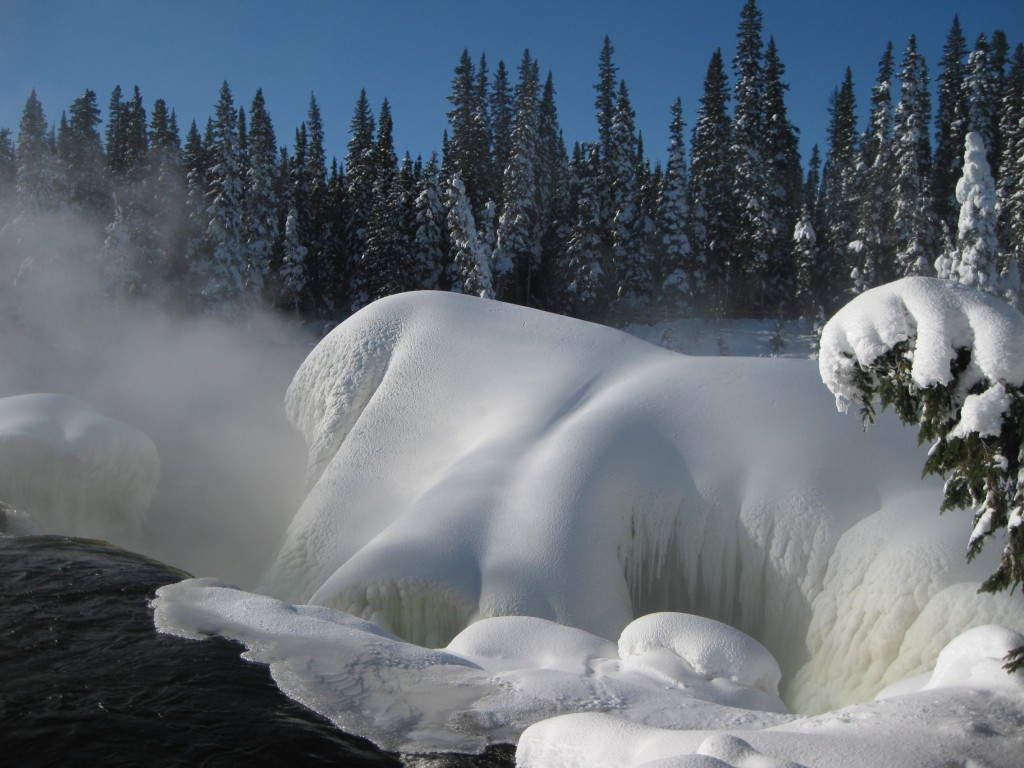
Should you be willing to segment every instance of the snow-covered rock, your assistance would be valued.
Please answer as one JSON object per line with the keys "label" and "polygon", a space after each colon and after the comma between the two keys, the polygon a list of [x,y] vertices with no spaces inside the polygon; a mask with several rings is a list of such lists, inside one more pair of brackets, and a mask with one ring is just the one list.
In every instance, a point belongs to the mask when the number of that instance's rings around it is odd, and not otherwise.
{"label": "snow-covered rock", "polygon": [[0,398],[0,498],[18,510],[17,520],[11,523],[12,530],[100,538],[124,545],[137,544],[143,518],[157,486],[160,467],[156,446],[145,434],[130,425],[102,416],[74,398],[54,394],[32,394]]}
{"label": "snow-covered rock", "polygon": [[[476,620],[505,615],[533,616],[613,639],[637,616],[667,610],[715,618],[756,637],[775,657],[789,683],[785,695],[801,707],[820,711],[865,698],[886,685],[929,668],[940,648],[926,642],[926,652],[905,641],[931,603],[955,584],[980,582],[991,562],[963,562],[961,520],[938,514],[942,486],[919,476],[924,457],[911,430],[886,417],[866,435],[857,421],[836,413],[809,360],[696,358],[666,352],[615,330],[519,307],[445,293],[413,293],[378,301],[333,330],[300,366],[287,396],[287,411],[309,445],[308,494],[264,583],[265,591],[290,603],[313,602],[357,615],[418,644],[439,648]],[[1005,595],[957,615],[944,632],[1002,620]],[[908,322],[904,310],[889,307],[894,334]]]}

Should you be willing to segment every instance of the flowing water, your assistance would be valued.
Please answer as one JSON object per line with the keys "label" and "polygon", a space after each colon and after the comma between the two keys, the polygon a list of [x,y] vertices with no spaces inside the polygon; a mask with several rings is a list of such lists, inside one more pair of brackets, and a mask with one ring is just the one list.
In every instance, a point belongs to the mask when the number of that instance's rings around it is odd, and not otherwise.
{"label": "flowing water", "polygon": [[281,765],[390,766],[413,765],[486,767],[512,764],[512,748],[498,748],[478,757],[399,758],[336,729],[331,723],[285,697],[275,686],[266,667],[242,660],[239,645],[216,637],[200,643],[156,633],[148,603],[157,587],[185,578],[187,574],[144,557],[100,542],[49,536],[0,537],[0,763],[11,766],[244,766]]}

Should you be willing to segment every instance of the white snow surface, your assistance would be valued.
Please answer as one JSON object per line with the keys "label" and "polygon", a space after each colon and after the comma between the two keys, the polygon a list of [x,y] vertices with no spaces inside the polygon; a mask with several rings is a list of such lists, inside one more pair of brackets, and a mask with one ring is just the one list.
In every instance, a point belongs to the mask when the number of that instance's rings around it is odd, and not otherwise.
{"label": "white snow surface", "polygon": [[857,397],[853,375],[855,362],[866,367],[901,341],[916,341],[911,370],[914,383],[922,388],[951,382],[950,362],[956,357],[956,349],[972,349],[972,360],[962,379],[965,390],[984,378],[993,384],[1001,380],[1017,385],[1024,383],[1024,317],[1000,299],[952,281],[935,278],[909,277],[870,290],[856,297],[832,317],[823,329],[819,357],[819,369],[822,380],[835,396],[838,408],[845,411]]}
{"label": "white snow surface", "polygon": [[[886,415],[865,435],[858,420],[837,414],[811,360],[683,357],[614,330],[515,306],[455,294],[414,292],[373,303],[337,328],[308,356],[288,390],[287,411],[309,446],[308,491],[258,596],[200,580],[165,587],[156,602],[160,629],[189,637],[223,633],[248,645],[247,656],[267,663],[284,691],[351,730],[398,751],[472,750],[526,733],[520,759],[535,765],[830,765],[836,754],[854,754],[871,729],[844,726],[870,720],[881,735],[867,764],[894,764],[880,756],[904,734],[921,734],[934,726],[949,731],[907,765],[936,765],[938,751],[989,739],[998,753],[1021,723],[1020,701],[1005,705],[1005,689],[942,687],[807,720],[771,712],[780,673],[786,702],[802,712],[820,712],[865,701],[887,686],[931,671],[943,647],[970,627],[996,624],[1024,632],[1019,595],[975,595],[979,583],[995,566],[990,552],[966,564],[962,544],[969,516],[939,515],[941,483],[919,477],[925,456],[912,431]],[[1000,312],[964,302],[964,335],[979,312]],[[884,333],[909,327],[902,302]],[[630,752],[651,740],[673,742],[670,751]],[[977,364],[998,366],[1003,351],[995,348]],[[568,712],[580,719],[539,721]],[[776,739],[800,746],[776,751]],[[950,706],[936,715],[928,701]]]}
{"label": "white snow surface", "polygon": [[142,522],[159,480],[160,464],[156,447],[148,437],[133,426],[102,416],[75,398],[54,394],[30,394],[0,398],[0,499],[15,509],[18,515],[9,515],[10,532],[54,534],[103,538],[126,547],[138,543]]}

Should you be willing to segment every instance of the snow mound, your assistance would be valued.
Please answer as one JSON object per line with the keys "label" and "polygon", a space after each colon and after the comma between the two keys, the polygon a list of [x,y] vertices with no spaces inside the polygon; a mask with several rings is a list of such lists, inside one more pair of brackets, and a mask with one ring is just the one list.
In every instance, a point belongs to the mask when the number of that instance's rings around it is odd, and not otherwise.
{"label": "snow mound", "polygon": [[1024,317],[998,298],[961,284],[935,278],[909,277],[870,290],[856,297],[834,315],[823,329],[819,354],[819,368],[822,381],[835,396],[837,405],[843,412],[858,398],[854,381],[855,365],[868,366],[898,343],[917,339],[911,371],[914,384],[923,388],[952,381],[950,365],[959,349],[972,349],[972,359],[962,378],[965,390],[984,379],[992,383],[1004,380],[1016,385],[1024,384]]}
{"label": "snow mound", "polygon": [[[810,360],[692,357],[666,352],[619,331],[529,309],[454,294],[419,292],[376,301],[331,332],[302,364],[287,394],[287,411],[309,445],[308,492],[260,589],[289,603],[315,603],[358,616],[422,646],[442,647],[475,622],[499,616],[528,616],[574,627],[601,638],[616,638],[635,617],[668,610],[722,621],[757,639],[775,656],[787,682],[785,696],[803,710],[821,711],[865,699],[888,684],[930,668],[939,649],[920,628],[919,617],[941,614],[929,605],[953,585],[978,583],[994,567],[989,554],[965,564],[958,518],[939,515],[941,482],[919,477],[925,456],[913,433],[885,414],[866,435],[857,421],[838,415]],[[860,330],[830,352],[838,377],[846,348],[869,356],[881,341],[916,328],[902,294],[917,312],[929,312],[930,283],[916,283],[853,325]],[[942,356],[976,327],[988,329],[977,363],[984,375],[1009,368],[996,328],[1018,349],[1024,335],[995,305],[942,291],[962,305],[962,327],[947,327]],[[1024,618],[1007,609],[1007,595],[950,616],[944,633],[1004,620],[1024,631]],[[690,667],[668,647],[645,654],[646,671],[676,680]]]}
{"label": "snow mound", "polygon": [[969,765],[1018,765],[1021,753],[1019,724],[1024,716],[1023,674],[1008,676],[1004,670],[994,671],[1007,650],[1020,644],[1024,636],[996,625],[971,629],[951,641],[941,652],[933,674],[924,676],[926,685],[908,685],[884,700],[875,700],[818,716],[795,719],[771,725],[752,724],[747,728],[695,729],[685,724],[670,729],[625,720],[611,713],[582,713],[562,716],[535,724],[522,733],[517,750],[517,765],[521,768],[599,768],[736,767],[793,768],[800,765],[852,768],[868,765],[891,765],[936,768],[950,765],[951,756],[970,756]]}
{"label": "snow mound", "polygon": [[663,612],[640,617],[625,629],[619,639],[619,656],[624,659],[664,647],[681,658],[696,672],[709,678],[724,677],[741,686],[756,688],[771,694],[777,694],[781,675],[777,662],[766,648],[748,635],[720,622],[698,616]]}
{"label": "snow mound", "polygon": [[122,546],[137,543],[143,518],[158,484],[160,465],[156,447],[146,435],[130,425],[102,416],[74,398],[53,394],[31,394],[0,398],[0,499],[33,518],[46,533],[107,539]]}

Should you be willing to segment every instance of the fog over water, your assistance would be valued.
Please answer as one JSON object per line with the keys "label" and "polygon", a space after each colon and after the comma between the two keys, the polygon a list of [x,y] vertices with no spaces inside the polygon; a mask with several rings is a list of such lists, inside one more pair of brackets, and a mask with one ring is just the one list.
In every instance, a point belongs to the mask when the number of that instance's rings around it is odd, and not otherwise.
{"label": "fog over water", "polygon": [[211,574],[251,587],[269,562],[301,498],[306,451],[301,437],[284,416],[283,396],[294,372],[315,341],[295,324],[261,310],[230,321],[181,313],[156,298],[113,300],[101,268],[102,236],[68,213],[27,220],[23,216],[0,235],[0,397],[47,391],[74,396],[101,413],[141,428],[157,445],[161,462],[161,481],[144,527],[141,551],[196,574]]}

